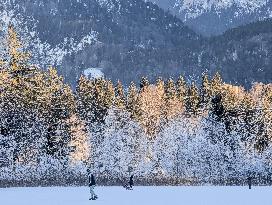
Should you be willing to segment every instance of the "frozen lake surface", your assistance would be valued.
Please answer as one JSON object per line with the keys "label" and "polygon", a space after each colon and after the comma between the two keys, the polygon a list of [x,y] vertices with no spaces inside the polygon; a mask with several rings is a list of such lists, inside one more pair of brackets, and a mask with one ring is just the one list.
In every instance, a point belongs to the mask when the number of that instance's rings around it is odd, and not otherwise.
{"label": "frozen lake surface", "polygon": [[95,187],[96,194],[100,197],[95,201],[89,201],[89,191],[88,187],[51,187],[45,188],[41,187],[33,188],[12,188],[0,189],[0,204],[3,205],[87,205],[91,204],[100,205],[272,205],[272,187],[254,187],[250,190],[246,187],[225,187],[206,186],[202,187],[134,187],[134,190],[128,191],[121,187]]}

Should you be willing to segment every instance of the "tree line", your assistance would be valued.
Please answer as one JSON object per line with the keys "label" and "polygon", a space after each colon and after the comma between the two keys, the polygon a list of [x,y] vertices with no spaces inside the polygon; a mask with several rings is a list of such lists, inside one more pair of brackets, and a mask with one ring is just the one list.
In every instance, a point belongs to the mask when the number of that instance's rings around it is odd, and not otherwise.
{"label": "tree line", "polygon": [[210,182],[223,183],[229,180],[238,180],[249,174],[254,174],[261,178],[270,177],[271,131],[272,114],[271,110],[272,100],[272,84],[255,83],[250,90],[246,90],[242,87],[224,83],[219,73],[211,77],[204,72],[200,86],[197,82],[188,83],[181,75],[178,79],[166,79],[159,78],[151,84],[144,76],[138,85],[133,82],[126,88],[119,80],[115,85],[111,80],[102,78],[90,79],[84,76],[80,77],[75,92],[69,87],[58,74],[56,69],[52,68],[44,70],[30,63],[31,54],[23,49],[23,44],[14,28],[10,25],[5,39],[2,39],[3,50],[0,57],[0,164],[0,181],[27,180],[35,179],[39,182],[43,178],[49,181],[54,177],[68,182],[72,176],[82,179],[88,167],[102,179],[111,178],[117,183],[129,174],[133,173],[144,180],[150,178],[158,183],[163,183],[162,179],[170,183],[201,182]]}

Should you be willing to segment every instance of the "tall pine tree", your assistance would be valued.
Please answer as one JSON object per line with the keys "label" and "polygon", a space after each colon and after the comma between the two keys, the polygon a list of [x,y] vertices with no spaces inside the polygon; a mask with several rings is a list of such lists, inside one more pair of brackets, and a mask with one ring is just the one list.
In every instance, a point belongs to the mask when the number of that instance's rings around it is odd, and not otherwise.
{"label": "tall pine tree", "polygon": [[128,91],[127,100],[127,109],[131,114],[132,119],[140,120],[141,114],[141,106],[139,96],[138,90],[135,84],[132,82],[129,87]]}

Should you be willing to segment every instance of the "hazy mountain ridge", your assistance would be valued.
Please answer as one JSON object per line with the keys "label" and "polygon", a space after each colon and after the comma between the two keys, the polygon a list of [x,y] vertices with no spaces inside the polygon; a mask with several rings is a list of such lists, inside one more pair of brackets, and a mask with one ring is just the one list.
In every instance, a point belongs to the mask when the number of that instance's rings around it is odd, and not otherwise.
{"label": "hazy mountain ridge", "polygon": [[220,11],[224,9],[227,9],[232,7],[236,7],[236,17],[240,16],[238,15],[243,15],[243,13],[251,13],[264,6],[268,4],[266,0],[176,0],[175,5],[180,11],[186,13],[185,15],[185,19],[195,18],[205,13],[214,11],[218,12],[218,15],[220,15]]}
{"label": "hazy mountain ridge", "polygon": [[205,35],[218,35],[231,28],[259,20],[263,20],[272,16],[272,0],[168,0],[166,5],[166,0],[150,0],[163,8],[170,11],[184,21],[188,25],[195,30]]}
{"label": "hazy mountain ridge", "polygon": [[1,10],[8,11],[1,18],[3,22],[14,24],[19,33],[29,42],[29,47],[39,60],[34,61],[45,67],[52,64],[56,66],[61,74],[65,77],[66,81],[74,85],[79,77],[86,69],[97,68],[107,77],[114,81],[121,80],[127,84],[131,81],[138,81],[141,76],[146,76],[152,80],[159,76],[166,77],[176,77],[181,74],[185,75],[187,79],[197,79],[201,77],[201,73],[205,71],[211,74],[220,70],[226,82],[236,82],[240,84],[249,86],[253,81],[271,82],[272,76],[269,65],[271,65],[271,32],[268,28],[272,27],[272,21],[261,22],[231,30],[220,36],[210,39],[202,37],[184,25],[181,20],[173,16],[168,12],[151,3],[137,0],[104,1],[100,0],[81,0],[57,1],[51,0],[45,1],[37,0],[33,1],[27,0],[22,1],[14,0],[12,4],[8,4]]}

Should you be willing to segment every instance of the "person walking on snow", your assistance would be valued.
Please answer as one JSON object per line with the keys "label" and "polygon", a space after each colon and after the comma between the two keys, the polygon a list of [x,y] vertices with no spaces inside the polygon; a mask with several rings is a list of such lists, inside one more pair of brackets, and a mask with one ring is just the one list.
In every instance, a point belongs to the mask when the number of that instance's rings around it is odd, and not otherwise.
{"label": "person walking on snow", "polygon": [[129,180],[128,183],[123,184],[123,187],[128,190],[132,190],[133,188],[134,183],[133,180],[133,175],[131,175]]}
{"label": "person walking on snow", "polygon": [[129,181],[129,188],[132,189],[134,185],[133,176],[132,174]]}
{"label": "person walking on snow", "polygon": [[89,200],[95,200],[99,197],[95,194],[94,190],[95,185],[96,186],[95,178],[93,174],[89,175],[89,182],[90,192],[91,196]]}
{"label": "person walking on snow", "polygon": [[251,189],[252,185],[252,177],[250,176],[247,178],[249,189]]}

